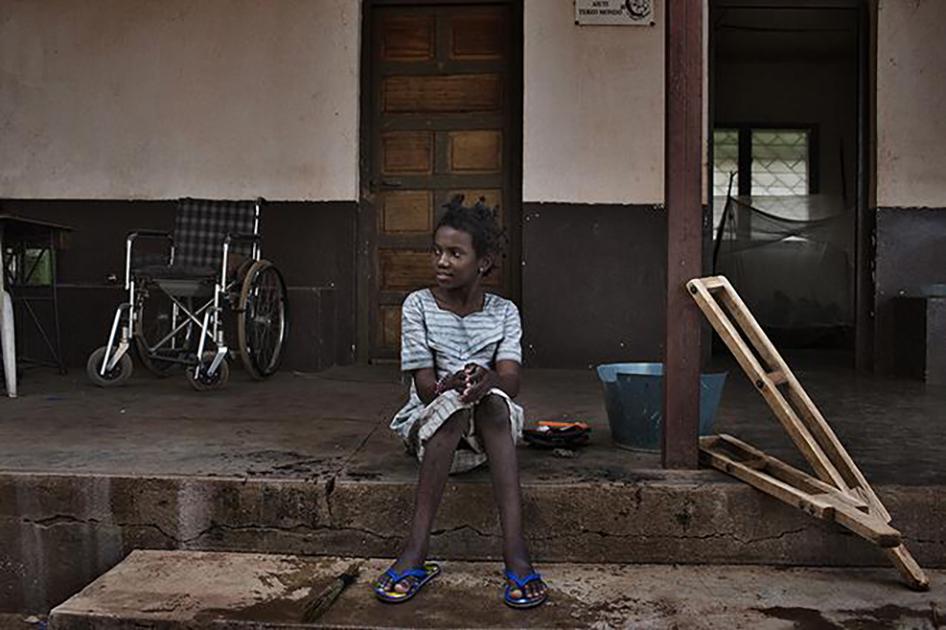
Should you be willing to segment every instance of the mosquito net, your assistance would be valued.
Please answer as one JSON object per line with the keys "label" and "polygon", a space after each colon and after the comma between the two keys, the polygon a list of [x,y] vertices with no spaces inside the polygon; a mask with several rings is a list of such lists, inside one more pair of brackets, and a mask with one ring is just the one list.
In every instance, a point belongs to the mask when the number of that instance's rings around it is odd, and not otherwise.
{"label": "mosquito net", "polygon": [[844,208],[840,198],[818,195],[797,196],[731,196],[715,200],[719,215],[713,261],[715,273],[727,276],[762,325],[771,329],[802,330],[834,329],[853,324],[853,214]]}

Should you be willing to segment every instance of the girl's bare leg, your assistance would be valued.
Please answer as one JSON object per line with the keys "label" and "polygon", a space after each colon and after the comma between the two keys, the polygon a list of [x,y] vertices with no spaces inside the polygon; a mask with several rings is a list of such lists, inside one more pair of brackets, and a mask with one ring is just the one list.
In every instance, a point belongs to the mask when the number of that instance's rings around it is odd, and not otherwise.
{"label": "girl's bare leg", "polygon": [[[461,436],[468,423],[468,416],[463,412],[457,412],[446,421],[425,444],[424,455],[421,464],[415,498],[414,512],[409,536],[401,553],[392,568],[398,572],[420,566],[425,562],[428,550],[430,533],[435,516],[440,503],[455,451]],[[411,582],[415,578],[409,577],[397,583],[394,587],[396,591],[405,592],[410,589]],[[390,589],[389,579],[381,578],[383,588]]]}
{"label": "girl's bare leg", "polygon": [[[477,404],[474,415],[476,431],[482,442],[487,453],[494,494],[499,509],[503,534],[503,555],[506,566],[521,578],[533,571],[523,532],[520,484],[515,444],[510,431],[509,409],[504,399],[497,395],[487,395]],[[545,591],[547,586],[539,581],[534,581],[525,586],[525,595],[531,598]],[[523,596],[518,589],[513,589],[512,596],[518,598]]]}

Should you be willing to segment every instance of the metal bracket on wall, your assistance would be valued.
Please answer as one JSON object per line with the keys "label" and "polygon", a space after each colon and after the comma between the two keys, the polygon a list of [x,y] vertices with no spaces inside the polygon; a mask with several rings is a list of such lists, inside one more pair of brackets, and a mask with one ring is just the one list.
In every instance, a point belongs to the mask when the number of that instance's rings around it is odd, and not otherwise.
{"label": "metal bracket on wall", "polygon": [[700,462],[721,470],[784,502],[823,520],[833,521],[882,548],[910,588],[924,591],[930,587],[927,577],[903,544],[901,532],[890,526],[891,516],[822,415],[725,276],[692,279],[686,286],[697,304],[767,403],[801,453],[816,473],[813,477],[729,435],[708,436],[700,439]]}

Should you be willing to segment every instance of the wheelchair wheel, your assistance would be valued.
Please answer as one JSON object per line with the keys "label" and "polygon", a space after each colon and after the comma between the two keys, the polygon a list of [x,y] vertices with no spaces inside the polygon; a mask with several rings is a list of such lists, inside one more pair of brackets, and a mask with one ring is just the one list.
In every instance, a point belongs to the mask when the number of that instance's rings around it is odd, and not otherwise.
{"label": "wheelchair wheel", "polygon": [[120,385],[129,379],[133,370],[133,366],[131,358],[126,352],[114,367],[103,375],[100,372],[107,347],[103,346],[94,351],[88,358],[86,368],[88,377],[95,384],[101,387],[108,387]]}
{"label": "wheelchair wheel", "polygon": [[195,371],[192,366],[188,366],[185,370],[188,381],[193,388],[198,391],[206,391],[221,388],[228,382],[229,376],[229,367],[226,358],[222,361],[213,375],[207,374],[206,370],[213,358],[213,353],[205,354],[205,360],[200,365],[200,369],[198,374],[195,378]]}
{"label": "wheelchair wheel", "polygon": [[240,352],[243,363],[250,375],[255,379],[260,380],[273,374],[278,368],[282,358],[282,350],[288,334],[288,302],[286,288],[280,272],[268,261],[261,260],[255,262],[249,269],[244,278],[238,306],[238,339]]}

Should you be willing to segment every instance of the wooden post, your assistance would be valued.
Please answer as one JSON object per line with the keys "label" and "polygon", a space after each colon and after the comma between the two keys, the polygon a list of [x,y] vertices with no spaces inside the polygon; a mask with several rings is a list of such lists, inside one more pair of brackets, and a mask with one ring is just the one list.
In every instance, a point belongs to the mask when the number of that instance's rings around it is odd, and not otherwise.
{"label": "wooden post", "polygon": [[699,447],[698,437],[701,322],[699,310],[686,291],[686,281],[702,275],[702,136],[703,2],[699,0],[666,0],[665,73],[665,194],[667,218],[667,287],[662,461],[665,468],[694,468],[698,467]]}

